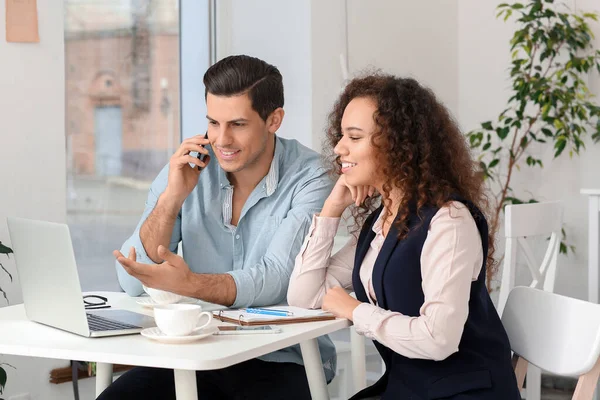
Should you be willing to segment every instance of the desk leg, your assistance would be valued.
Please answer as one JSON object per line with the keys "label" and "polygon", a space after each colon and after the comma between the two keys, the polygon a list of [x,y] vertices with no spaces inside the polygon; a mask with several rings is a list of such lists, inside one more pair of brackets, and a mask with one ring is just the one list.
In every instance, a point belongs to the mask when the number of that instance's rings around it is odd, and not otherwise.
{"label": "desk leg", "polygon": [[588,226],[588,275],[589,273],[588,279],[589,301],[593,303],[600,303],[600,296],[599,292],[600,276],[599,272],[600,266],[600,251],[599,246],[600,236],[600,225],[599,221],[600,213],[600,196],[589,196],[589,209],[588,213],[589,217]]}
{"label": "desk leg", "polygon": [[366,341],[364,336],[357,333],[355,327],[351,325],[350,329],[351,349],[352,370],[354,386],[354,392],[356,393],[367,387],[366,372]]}
{"label": "desk leg", "polygon": [[301,350],[307,376],[312,399],[315,400],[329,400],[329,396],[323,366],[319,349],[317,339],[312,339],[307,341],[300,343]]}
{"label": "desk leg", "polygon": [[96,397],[98,397],[106,388],[112,384],[113,369],[113,365],[108,363],[102,363],[98,362],[96,365]]}
{"label": "desk leg", "polygon": [[196,372],[192,370],[179,370],[175,369],[174,373],[176,396],[176,400],[198,400],[198,396],[196,376]]}
{"label": "desk leg", "polygon": [[[600,196],[589,195],[588,226],[588,287],[589,301],[593,303],[600,303],[600,292],[599,288],[600,282]],[[592,396],[592,400],[599,400],[600,383]]]}

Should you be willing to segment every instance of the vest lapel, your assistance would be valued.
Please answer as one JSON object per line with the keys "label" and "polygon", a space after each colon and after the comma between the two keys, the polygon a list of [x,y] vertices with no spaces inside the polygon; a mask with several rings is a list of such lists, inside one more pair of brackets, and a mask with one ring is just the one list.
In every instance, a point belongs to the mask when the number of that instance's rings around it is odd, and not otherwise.
{"label": "vest lapel", "polygon": [[376,259],[373,271],[372,278],[373,286],[377,300],[379,306],[385,309],[388,309],[388,307],[383,285],[383,276],[388,262],[398,243],[398,232],[394,224],[392,224],[385,239],[381,249]]}
{"label": "vest lapel", "polygon": [[369,303],[366,291],[360,279],[360,268],[371,243],[375,236],[375,234],[372,230],[373,225],[383,208],[379,207],[368,217],[364,224],[358,240],[355,256],[353,274],[353,287],[358,300]]}

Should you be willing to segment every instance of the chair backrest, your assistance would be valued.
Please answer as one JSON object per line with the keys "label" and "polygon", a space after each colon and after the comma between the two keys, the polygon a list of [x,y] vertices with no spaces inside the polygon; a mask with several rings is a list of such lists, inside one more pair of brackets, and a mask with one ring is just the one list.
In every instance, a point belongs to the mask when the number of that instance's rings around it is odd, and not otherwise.
{"label": "chair backrest", "polygon": [[595,365],[600,355],[600,305],[528,287],[516,287],[511,292],[502,317],[502,322],[507,332],[512,350],[530,363],[551,373],[559,375],[579,376],[588,373]]}
{"label": "chair backrest", "polygon": [[[509,293],[515,286],[517,254],[520,247],[532,279],[530,286],[552,292],[554,288],[558,255],[561,238],[561,233],[563,218],[563,202],[544,202],[527,204],[509,205],[505,207],[505,229],[506,243],[502,279],[497,310],[501,316]],[[547,249],[541,263],[537,260],[533,250],[525,238],[534,236],[544,236],[549,237]]]}

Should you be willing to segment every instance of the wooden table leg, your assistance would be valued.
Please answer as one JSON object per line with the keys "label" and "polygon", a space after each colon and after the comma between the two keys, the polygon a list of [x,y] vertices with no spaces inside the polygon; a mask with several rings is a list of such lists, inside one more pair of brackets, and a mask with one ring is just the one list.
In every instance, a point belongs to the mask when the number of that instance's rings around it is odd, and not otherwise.
{"label": "wooden table leg", "polygon": [[112,384],[113,370],[113,365],[109,363],[102,363],[98,362],[96,365],[96,397],[98,397],[106,388]]}
{"label": "wooden table leg", "polygon": [[196,377],[196,372],[192,370],[179,370],[175,369],[174,372],[175,383],[176,397],[177,400],[198,400],[197,384]]}
{"label": "wooden table leg", "polygon": [[317,339],[313,339],[300,343],[301,350],[306,372],[310,390],[311,396],[313,400],[329,400],[329,396],[323,366],[319,349]]}

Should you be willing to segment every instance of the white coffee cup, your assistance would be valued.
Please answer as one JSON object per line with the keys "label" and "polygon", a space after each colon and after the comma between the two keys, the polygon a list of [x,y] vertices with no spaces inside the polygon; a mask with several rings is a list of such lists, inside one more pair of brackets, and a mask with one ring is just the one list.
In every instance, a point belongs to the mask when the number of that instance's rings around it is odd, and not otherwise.
{"label": "white coffee cup", "polygon": [[[213,316],[211,312],[202,312],[202,306],[194,304],[167,304],[163,305],[158,305],[154,307],[154,315],[155,321],[159,329],[168,336],[186,336],[198,331],[210,324],[212,320]],[[209,319],[202,325],[198,326],[199,321],[204,315]]]}
{"label": "white coffee cup", "polygon": [[183,296],[170,292],[143,286],[144,291],[150,296],[155,303],[160,304],[171,304],[176,303],[182,300]]}

